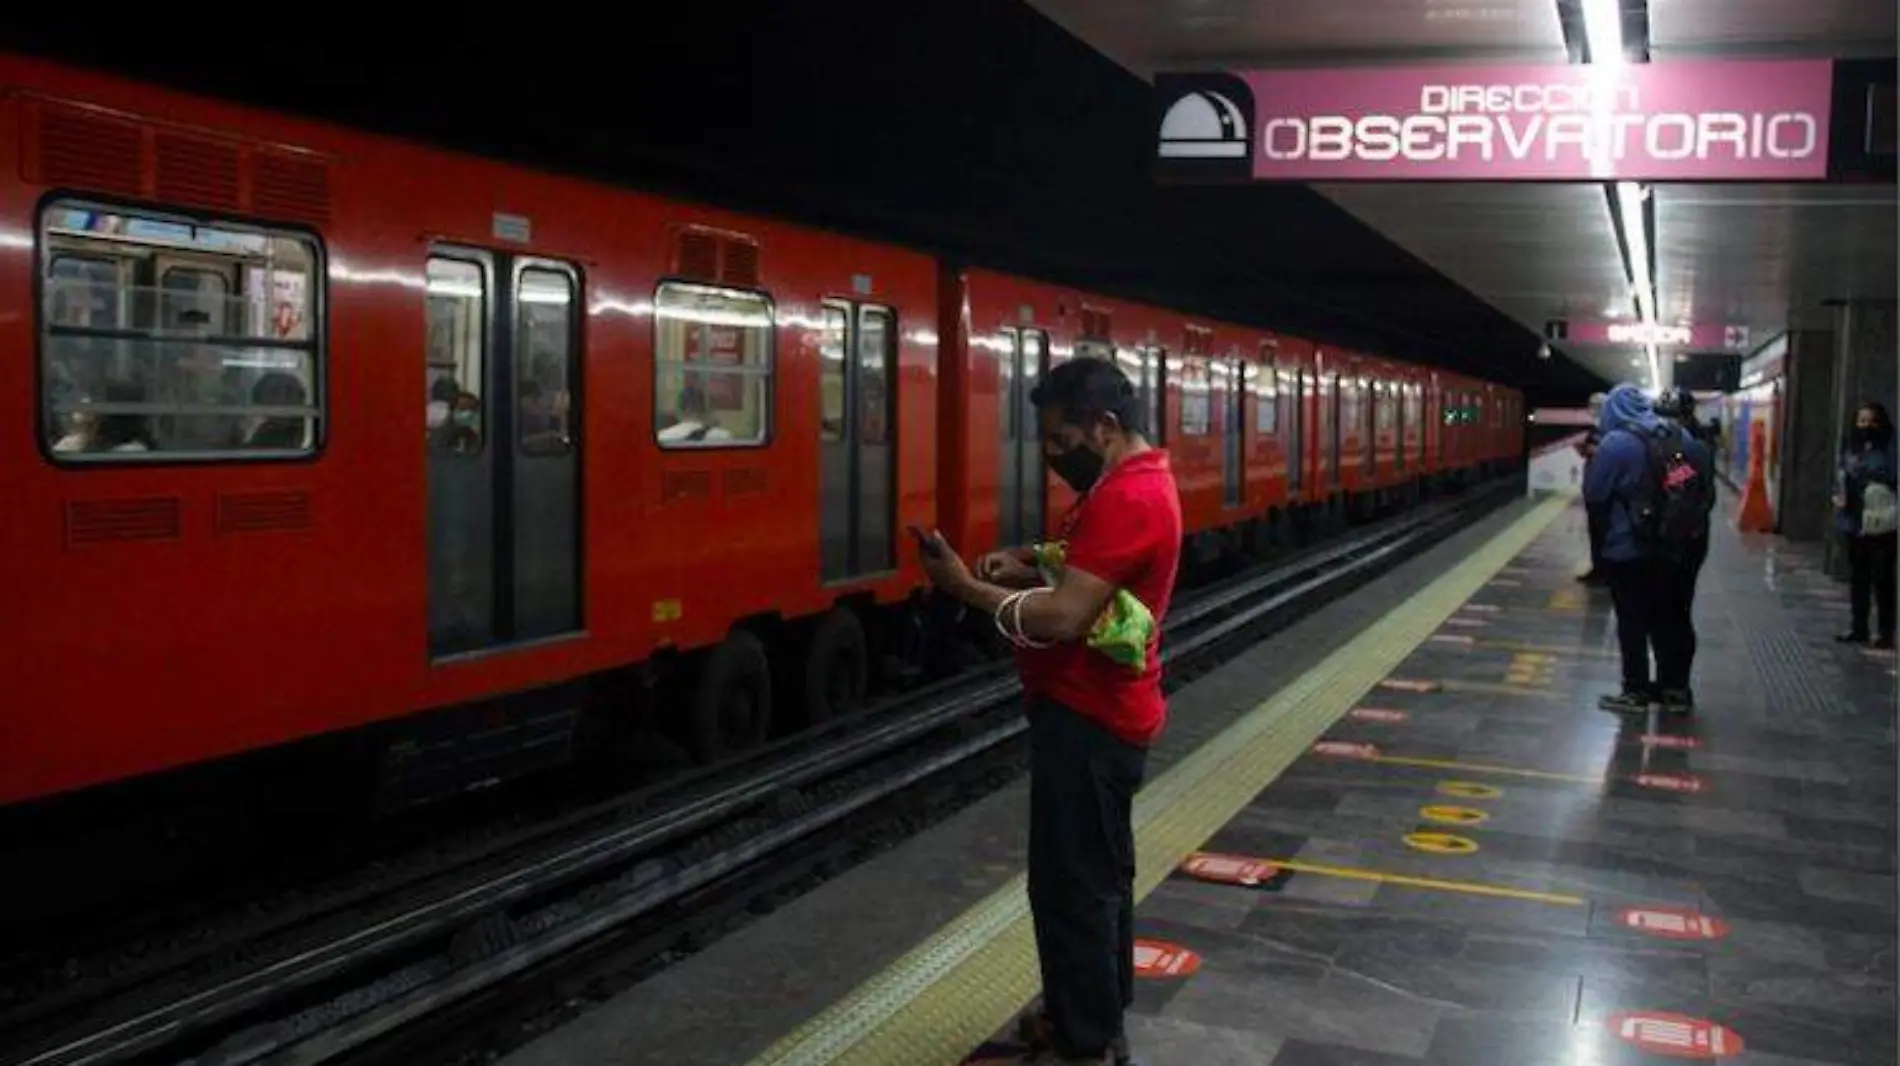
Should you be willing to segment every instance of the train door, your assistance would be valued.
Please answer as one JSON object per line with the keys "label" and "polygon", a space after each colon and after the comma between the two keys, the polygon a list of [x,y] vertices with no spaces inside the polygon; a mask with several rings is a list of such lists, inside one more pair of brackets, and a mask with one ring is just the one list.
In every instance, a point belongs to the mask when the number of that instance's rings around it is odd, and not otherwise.
{"label": "train door", "polygon": [[896,332],[892,311],[883,307],[832,300],[825,304],[820,379],[821,579],[830,583],[894,569],[895,469],[893,457]]}
{"label": "train door", "polygon": [[1411,383],[1400,377],[1389,384],[1394,396],[1392,407],[1394,418],[1393,443],[1394,465],[1395,472],[1402,477],[1407,467],[1406,431],[1409,424],[1408,409],[1410,403]]}
{"label": "train door", "polygon": [[579,365],[579,275],[567,263],[446,246],[435,250],[427,262],[427,432],[429,527],[429,630],[432,655],[448,656],[576,631],[582,627],[580,518]]}
{"label": "train door", "polygon": [[1361,484],[1369,484],[1377,475],[1377,460],[1378,440],[1387,423],[1384,417],[1383,401],[1385,392],[1383,383],[1373,378],[1360,378],[1359,405],[1362,413],[1360,420],[1365,436],[1365,444],[1363,456],[1364,469]]}
{"label": "train door", "polygon": [[1136,386],[1139,400],[1147,424],[1143,429],[1150,443],[1158,446],[1163,444],[1167,435],[1164,375],[1166,356],[1165,349],[1149,346],[1136,349],[1138,380]]}
{"label": "train door", "polygon": [[1225,381],[1223,431],[1223,449],[1224,505],[1228,507],[1243,505],[1245,491],[1246,399],[1248,395],[1247,364],[1239,359],[1224,360],[1225,372],[1222,376]]}
{"label": "train door", "polygon": [[1012,547],[1026,545],[1040,538],[1044,531],[1044,505],[1047,487],[1036,411],[1030,397],[1038,380],[1048,369],[1048,336],[1041,330],[1008,330],[1004,332],[1005,347],[999,354],[999,480],[998,501],[999,545]]}
{"label": "train door", "polygon": [[1346,383],[1339,373],[1333,372],[1325,376],[1322,399],[1322,433],[1326,440],[1328,476],[1328,487],[1336,489],[1341,485],[1341,461],[1343,426],[1343,388]]}

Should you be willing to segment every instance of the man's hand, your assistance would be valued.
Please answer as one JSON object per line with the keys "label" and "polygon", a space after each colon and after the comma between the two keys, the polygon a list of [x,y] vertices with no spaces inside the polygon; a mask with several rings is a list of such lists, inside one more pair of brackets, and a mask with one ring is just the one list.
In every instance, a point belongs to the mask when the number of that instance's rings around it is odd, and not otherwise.
{"label": "man's hand", "polygon": [[960,598],[977,583],[966,564],[942,536],[940,532],[933,530],[924,535],[924,549],[920,551],[922,566],[933,585],[949,594]]}

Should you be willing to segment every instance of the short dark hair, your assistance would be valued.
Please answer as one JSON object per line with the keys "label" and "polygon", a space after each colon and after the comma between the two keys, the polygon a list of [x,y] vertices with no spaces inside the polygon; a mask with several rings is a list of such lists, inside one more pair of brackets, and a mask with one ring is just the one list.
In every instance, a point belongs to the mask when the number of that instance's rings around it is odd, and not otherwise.
{"label": "short dark hair", "polygon": [[1096,357],[1078,357],[1054,366],[1031,391],[1030,400],[1037,409],[1056,409],[1068,423],[1087,428],[1104,414],[1113,414],[1125,431],[1146,434],[1141,407],[1135,387],[1126,374],[1112,362]]}

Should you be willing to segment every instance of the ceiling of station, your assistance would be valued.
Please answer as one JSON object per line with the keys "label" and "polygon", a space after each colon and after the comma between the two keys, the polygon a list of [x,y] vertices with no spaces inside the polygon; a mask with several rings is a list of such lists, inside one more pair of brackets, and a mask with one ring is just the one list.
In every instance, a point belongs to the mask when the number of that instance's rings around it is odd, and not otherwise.
{"label": "ceiling of station", "polygon": [[[1044,15],[1144,79],[1164,70],[1400,64],[1438,61],[1560,63],[1571,58],[1555,0],[1028,0]],[[1827,301],[1862,296],[1892,297],[1896,287],[1896,196],[1892,185],[1655,185],[1657,319],[1748,327],[1751,348],[1789,329],[1829,324]],[[1452,280],[1533,330],[1554,319],[1636,317],[1602,185],[1364,183],[1314,188]],[[1888,58],[1896,53],[1893,5],[1863,0],[1647,0],[1651,57],[1656,60],[1726,57]],[[1570,343],[1562,351],[1608,381],[1648,377],[1641,348]]]}

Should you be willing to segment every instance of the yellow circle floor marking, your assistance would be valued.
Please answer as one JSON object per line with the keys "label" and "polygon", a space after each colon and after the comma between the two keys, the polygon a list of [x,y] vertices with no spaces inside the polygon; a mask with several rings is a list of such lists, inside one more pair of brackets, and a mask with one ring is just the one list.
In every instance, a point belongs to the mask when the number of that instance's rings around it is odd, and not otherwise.
{"label": "yellow circle floor marking", "polygon": [[1421,808],[1419,813],[1422,818],[1428,821],[1441,824],[1476,825],[1487,821],[1489,816],[1485,812],[1467,807],[1444,805],[1433,805]]}
{"label": "yellow circle floor marking", "polygon": [[1469,838],[1433,831],[1425,831],[1406,834],[1403,839],[1405,844],[1412,849],[1434,854],[1451,855],[1467,855],[1478,851],[1478,844]]}
{"label": "yellow circle floor marking", "polygon": [[1464,781],[1446,781],[1437,786],[1437,791],[1443,795],[1467,799],[1496,799],[1502,796],[1502,790],[1486,784]]}

